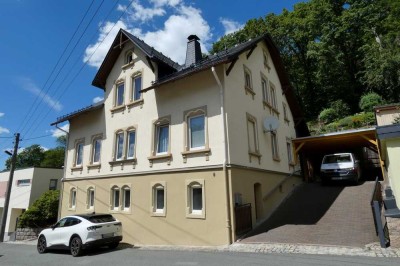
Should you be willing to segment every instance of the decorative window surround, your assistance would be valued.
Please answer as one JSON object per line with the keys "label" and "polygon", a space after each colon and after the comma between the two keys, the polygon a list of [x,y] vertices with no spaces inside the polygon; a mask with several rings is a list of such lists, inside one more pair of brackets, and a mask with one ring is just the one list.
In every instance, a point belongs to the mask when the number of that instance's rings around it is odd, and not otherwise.
{"label": "decorative window surround", "polygon": [[110,189],[110,212],[114,212],[113,213],[120,211],[121,203],[121,195],[119,186],[115,185],[113,185]]}
{"label": "decorative window surround", "polygon": [[[126,108],[125,102],[126,88],[126,84],[125,79],[122,78],[115,81],[115,85],[113,87],[114,91],[113,93],[114,97],[113,102],[113,106],[110,110],[113,115],[116,112],[120,112],[125,110]],[[122,98],[120,104],[119,102],[119,93],[121,93],[120,88],[120,86],[123,86],[122,96],[120,96]]]}
{"label": "decorative window surround", "polygon": [[295,163],[293,159],[293,153],[292,140],[290,138],[286,138],[286,144],[288,157],[288,161],[289,167],[294,167],[295,165]]}
{"label": "decorative window surround", "polygon": [[269,65],[269,58],[268,53],[267,51],[263,49],[263,59],[264,67],[268,69],[268,72],[270,72],[271,68]]}
{"label": "decorative window surround", "polygon": [[[114,146],[111,159],[109,162],[112,171],[112,168],[118,165],[122,168],[120,169],[123,170],[125,165],[129,165],[130,164],[132,165],[132,169],[135,169],[137,162],[136,154],[137,138],[137,125],[126,128],[117,130],[114,135]],[[133,157],[129,158],[127,158],[127,157],[129,150],[129,146],[128,148],[129,142],[129,133],[132,132],[133,130],[135,133],[135,135]],[[118,134],[122,134],[123,136],[122,150],[122,154],[121,158],[117,159],[117,138]]]}
{"label": "decorative window surround", "polygon": [[[197,179],[193,180],[186,180],[186,192],[187,190],[186,197],[186,217],[188,218],[201,219],[205,219],[206,217],[206,212],[205,189],[205,183],[204,179]],[[200,190],[198,189],[201,189],[201,202],[193,202],[199,200],[199,196],[198,194]],[[201,210],[200,208],[201,205]]]}
{"label": "decorative window surround", "polygon": [[70,210],[75,211],[76,209],[77,198],[77,194],[78,188],[76,186],[70,187],[69,193],[70,191],[69,197],[68,210]]}
{"label": "decorative window surround", "polygon": [[[103,138],[103,134],[101,133],[102,134],[97,134],[92,136],[91,141],[91,147],[90,162],[87,166],[88,170],[91,169],[100,169],[101,167],[101,154]],[[99,148],[99,157],[97,162],[94,162],[96,158],[94,157],[96,157],[95,153],[97,148]],[[100,146],[96,146],[99,140],[100,141]]]}
{"label": "decorative window surround", "polygon": [[252,97],[254,101],[254,95],[256,94],[254,90],[253,91],[252,76],[251,71],[247,66],[243,65],[244,71],[244,87],[246,95],[249,94],[252,96]]}
{"label": "decorative window surround", "polygon": [[[171,119],[170,116],[165,116],[153,121],[152,146],[151,154],[148,158],[150,165],[151,168],[154,160],[166,160],[168,166],[169,165],[170,165],[172,159],[171,148],[171,128],[170,123]],[[159,143],[161,131],[160,131],[162,127],[165,130],[166,125],[167,127],[168,125],[168,130],[169,131],[163,131],[168,133],[167,147],[165,152],[158,152],[161,148],[159,147]]]}
{"label": "decorative window surround", "polygon": [[[152,189],[151,198],[151,206],[150,213],[151,211],[151,216],[160,217],[165,217],[167,212],[167,190],[166,183],[165,181],[162,181],[158,182],[152,182],[151,185],[151,191]],[[159,198],[160,196],[164,197],[160,200]],[[163,205],[161,206],[158,205]]]}
{"label": "decorative window surround", "polygon": [[[75,140],[74,147],[73,166],[71,167],[71,171],[81,171],[83,170],[84,148],[85,138],[83,138]],[[78,161],[79,159],[80,161],[80,162]],[[79,153],[81,154],[78,154]],[[79,157],[81,158],[78,158]]]}
{"label": "decorative window surround", "polygon": [[255,117],[248,113],[246,113],[246,119],[248,142],[248,149],[249,159],[250,163],[252,161],[252,157],[256,157],[258,160],[259,164],[261,163],[261,159],[262,155],[259,151],[259,146],[257,121]]}
{"label": "decorative window surround", "polygon": [[121,188],[121,211],[125,213],[131,213],[131,192],[131,186],[129,185],[123,185]]}
{"label": "decorative window surround", "polygon": [[[186,163],[187,161],[187,157],[194,154],[202,154],[205,156],[205,160],[208,161],[211,150],[209,147],[208,123],[207,110],[207,106],[203,106],[185,111],[183,119],[184,123],[184,150],[185,151],[181,152],[183,158],[183,162]],[[204,119],[204,145],[202,146],[192,148],[190,138],[191,138],[190,125],[190,119],[193,118],[198,117],[203,115]]]}
{"label": "decorative window surround", "polygon": [[89,211],[94,211],[95,203],[95,187],[93,186],[88,186],[86,192],[86,209]]}
{"label": "decorative window surround", "polygon": [[290,121],[288,117],[288,113],[286,112],[288,112],[286,103],[283,102],[282,104],[283,106],[283,111],[284,121],[288,123],[288,125]]}
{"label": "decorative window surround", "polygon": [[278,143],[277,134],[276,132],[271,132],[271,143],[272,153],[272,157],[274,161],[280,162],[279,151]]}

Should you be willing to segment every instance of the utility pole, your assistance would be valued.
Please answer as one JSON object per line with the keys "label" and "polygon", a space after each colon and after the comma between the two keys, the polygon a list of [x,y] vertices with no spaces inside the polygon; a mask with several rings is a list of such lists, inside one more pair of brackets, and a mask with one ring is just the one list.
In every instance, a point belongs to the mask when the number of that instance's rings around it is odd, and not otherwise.
{"label": "utility pole", "polygon": [[7,219],[8,210],[10,198],[12,185],[13,183],[13,179],[16,161],[17,157],[18,147],[20,139],[20,134],[16,132],[15,137],[15,142],[14,149],[11,160],[11,164],[9,178],[4,206],[2,215],[0,231],[0,242],[4,241],[5,228]]}

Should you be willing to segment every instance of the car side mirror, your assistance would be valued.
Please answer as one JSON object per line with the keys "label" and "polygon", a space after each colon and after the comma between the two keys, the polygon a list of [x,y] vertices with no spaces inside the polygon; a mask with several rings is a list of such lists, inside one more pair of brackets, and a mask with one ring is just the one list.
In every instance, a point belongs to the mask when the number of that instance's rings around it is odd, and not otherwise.
{"label": "car side mirror", "polygon": [[55,224],[51,226],[52,230],[54,230],[56,228],[57,224]]}

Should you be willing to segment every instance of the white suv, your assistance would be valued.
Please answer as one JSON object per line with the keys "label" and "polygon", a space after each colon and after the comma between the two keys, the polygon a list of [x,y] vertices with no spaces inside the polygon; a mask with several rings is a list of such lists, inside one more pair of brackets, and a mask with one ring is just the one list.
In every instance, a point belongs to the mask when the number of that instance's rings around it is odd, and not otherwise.
{"label": "white suv", "polygon": [[58,221],[55,225],[50,228],[43,230],[39,235],[37,246],[38,253],[45,253],[50,248],[69,248],[71,253],[74,257],[81,255],[84,248],[85,249],[94,246],[107,246],[110,248],[116,248],[122,239],[122,224],[111,215],[109,214],[86,214],[70,216],[67,216]]}
{"label": "white suv", "polygon": [[333,180],[344,180],[351,181],[356,184],[357,184],[360,178],[361,174],[361,169],[358,161],[353,153],[338,153],[334,154],[325,155],[322,162],[320,170],[321,179],[323,183]]}

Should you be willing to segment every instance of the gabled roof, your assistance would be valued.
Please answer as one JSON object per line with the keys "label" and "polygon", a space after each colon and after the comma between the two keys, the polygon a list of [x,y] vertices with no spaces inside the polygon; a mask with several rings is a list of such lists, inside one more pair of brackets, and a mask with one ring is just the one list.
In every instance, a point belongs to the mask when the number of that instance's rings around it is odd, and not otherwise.
{"label": "gabled roof", "polygon": [[151,60],[160,64],[164,65],[165,67],[170,69],[170,72],[174,72],[178,71],[182,67],[171,59],[147,44],[142,40],[122,29],[121,28],[114,40],[93,81],[92,80],[92,85],[105,90],[106,80],[115,63],[123,48],[125,43],[129,41],[133,43],[135,47],[139,48],[145,55],[147,60]]}
{"label": "gabled roof", "polygon": [[188,67],[182,67],[177,71],[167,76],[160,78],[153,83],[153,85],[142,90],[143,92],[160,87],[161,85],[178,80],[221,64],[232,62],[238,58],[238,56],[244,52],[249,51],[256,47],[259,42],[263,41],[268,48],[274,65],[281,83],[282,88],[287,100],[294,119],[295,126],[298,136],[310,136],[308,128],[304,119],[303,113],[292,87],[287,74],[278,48],[272,40],[271,36],[269,34],[266,34],[237,45],[236,46],[218,53],[214,55],[210,55],[199,62]]}
{"label": "gabled roof", "polygon": [[99,102],[83,108],[68,114],[60,117],[58,117],[56,121],[50,124],[52,126],[69,120],[79,115],[93,111],[99,109],[103,108],[104,104],[104,100]]}

